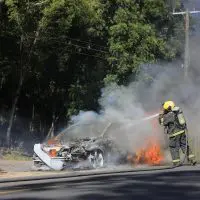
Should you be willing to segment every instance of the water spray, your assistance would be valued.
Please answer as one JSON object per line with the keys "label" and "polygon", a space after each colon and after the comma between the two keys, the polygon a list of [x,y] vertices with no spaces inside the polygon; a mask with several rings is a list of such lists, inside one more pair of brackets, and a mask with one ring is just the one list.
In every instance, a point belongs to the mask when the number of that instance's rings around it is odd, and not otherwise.
{"label": "water spray", "polygon": [[133,121],[131,122],[127,125],[128,127],[133,126],[134,126],[138,125],[146,121],[148,121],[155,118],[159,116],[159,113],[155,113],[157,114],[154,114],[150,116],[143,118],[139,120],[134,120],[134,124]]}
{"label": "water spray", "polygon": [[146,121],[150,120],[159,116],[159,113],[156,113],[156,114],[146,117],[140,120],[142,123],[142,121]]}

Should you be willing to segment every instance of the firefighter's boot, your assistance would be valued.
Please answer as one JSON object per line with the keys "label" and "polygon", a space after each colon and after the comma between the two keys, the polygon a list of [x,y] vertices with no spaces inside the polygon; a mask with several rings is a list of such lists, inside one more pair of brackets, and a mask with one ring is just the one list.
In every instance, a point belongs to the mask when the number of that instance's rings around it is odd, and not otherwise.
{"label": "firefighter's boot", "polygon": [[198,163],[197,162],[193,157],[193,159],[189,159],[189,164],[193,166],[194,166]]}
{"label": "firefighter's boot", "polygon": [[195,166],[197,163],[196,159],[195,161],[194,159],[191,163],[192,166]]}
{"label": "firefighter's boot", "polygon": [[190,152],[190,153],[188,157],[188,161],[190,165],[194,166],[198,163],[197,162],[195,159],[195,155],[193,154],[192,153],[190,149],[189,148]]}
{"label": "firefighter's boot", "polygon": [[181,166],[181,162],[180,161],[174,162],[173,160],[173,167],[180,167]]}

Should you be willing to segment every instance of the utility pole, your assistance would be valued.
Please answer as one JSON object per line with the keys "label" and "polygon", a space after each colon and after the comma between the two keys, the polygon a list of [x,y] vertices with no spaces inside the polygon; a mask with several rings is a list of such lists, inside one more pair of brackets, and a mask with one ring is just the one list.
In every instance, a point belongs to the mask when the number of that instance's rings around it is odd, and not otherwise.
{"label": "utility pole", "polygon": [[173,15],[185,15],[185,48],[184,63],[184,77],[187,78],[188,76],[188,69],[190,65],[190,56],[189,41],[189,29],[190,23],[189,14],[193,14],[200,13],[200,11],[190,11],[187,9],[186,11],[182,12],[173,12]]}
{"label": "utility pole", "polygon": [[189,43],[189,24],[190,26],[189,17],[189,12],[187,8],[185,16],[185,49],[184,64],[184,77],[187,78],[188,76],[188,70],[190,62],[190,58]]}

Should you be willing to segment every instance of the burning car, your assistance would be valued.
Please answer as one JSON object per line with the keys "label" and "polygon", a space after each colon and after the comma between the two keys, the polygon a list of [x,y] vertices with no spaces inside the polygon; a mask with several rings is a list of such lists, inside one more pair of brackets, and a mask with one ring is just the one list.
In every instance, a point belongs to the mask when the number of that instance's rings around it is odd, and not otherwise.
{"label": "burning car", "polygon": [[73,168],[83,166],[85,163],[87,167],[96,169],[97,168],[101,168],[105,166],[109,163],[123,163],[126,157],[126,152],[124,153],[119,147],[112,139],[105,135],[106,132],[110,125],[105,128],[105,129],[101,135],[96,137],[83,137],[72,139],[69,136],[67,142],[60,137],[65,133],[58,134],[59,137],[54,138],[43,144],[34,144],[34,154],[33,156],[34,168],[39,169],[44,169],[62,170],[66,168]]}
{"label": "burning car", "polygon": [[[160,165],[163,161],[163,147],[161,147],[160,142],[150,136],[143,139],[143,144],[138,146],[138,150],[134,145],[132,150],[126,147],[134,141],[127,141],[127,138],[122,133],[124,129],[120,129],[121,125],[119,123],[117,124],[110,123],[106,125],[105,122],[102,124],[98,122],[96,125],[95,123],[84,125],[77,125],[75,124],[68,128],[63,131],[55,137],[42,144],[34,144],[34,152],[33,159],[34,167],[38,170],[48,169],[57,170],[62,170],[68,168],[78,168],[87,167],[95,169],[104,167],[109,164],[113,164],[117,165],[122,164],[139,165],[143,164],[148,165]],[[105,127],[103,131],[101,127]],[[112,129],[110,128],[112,125]],[[120,136],[116,134],[120,134]]]}

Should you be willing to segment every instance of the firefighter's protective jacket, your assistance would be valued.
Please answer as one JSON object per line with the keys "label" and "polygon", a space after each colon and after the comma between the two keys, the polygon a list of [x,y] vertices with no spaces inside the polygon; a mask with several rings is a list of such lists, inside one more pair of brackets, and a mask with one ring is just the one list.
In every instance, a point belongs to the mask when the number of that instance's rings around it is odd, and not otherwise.
{"label": "firefighter's protective jacket", "polygon": [[173,110],[166,113],[160,114],[159,119],[159,123],[165,127],[165,133],[166,133],[170,136],[168,137],[173,137],[180,134],[184,133],[186,128],[186,124],[185,126],[181,126],[179,123],[177,116],[178,113],[181,112],[182,112],[179,107],[175,107]]}

